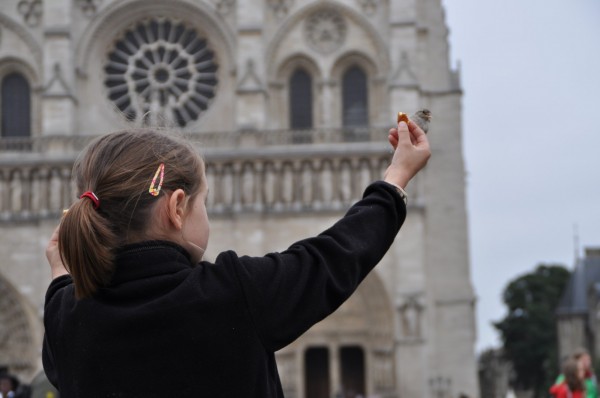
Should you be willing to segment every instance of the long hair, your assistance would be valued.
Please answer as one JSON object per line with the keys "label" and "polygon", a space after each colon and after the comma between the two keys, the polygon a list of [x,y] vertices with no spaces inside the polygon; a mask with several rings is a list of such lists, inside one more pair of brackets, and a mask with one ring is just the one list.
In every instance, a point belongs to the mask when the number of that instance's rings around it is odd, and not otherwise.
{"label": "long hair", "polygon": [[565,377],[565,382],[568,386],[571,391],[584,391],[584,380],[580,378],[579,373],[579,368],[580,364],[578,360],[573,357],[571,357],[564,363],[563,368],[563,373]]}
{"label": "long hair", "polygon": [[[73,177],[79,196],[89,190],[99,198],[99,207],[95,208],[94,202],[86,197],[76,201],[62,219],[58,240],[58,246],[64,264],[74,280],[75,294],[78,299],[92,296],[99,288],[108,284],[114,271],[114,251],[121,245],[143,239],[151,221],[153,207],[164,193],[180,188],[189,196],[194,196],[201,188],[204,163],[190,143],[173,135],[148,129],[116,132],[103,136],[91,143],[82,153],[73,166]],[[149,190],[153,177],[161,164],[165,164],[163,186],[157,196],[150,195]]]}

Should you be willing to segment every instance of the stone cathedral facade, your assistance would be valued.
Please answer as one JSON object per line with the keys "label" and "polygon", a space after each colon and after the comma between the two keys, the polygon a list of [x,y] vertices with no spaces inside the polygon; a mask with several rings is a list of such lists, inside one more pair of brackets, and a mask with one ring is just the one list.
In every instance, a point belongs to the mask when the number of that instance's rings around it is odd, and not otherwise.
{"label": "stone cathedral facade", "polygon": [[239,253],[258,255],[287,248],[293,241],[316,234],[332,224],[360,195],[369,182],[380,178],[391,156],[386,137],[398,111],[410,113],[423,106],[434,113],[430,136],[433,156],[428,165],[409,185],[409,215],[392,249],[351,298],[340,309],[276,355],[286,398],[354,397],[420,398],[478,396],[475,351],[474,294],[470,278],[461,129],[461,90],[458,72],[450,67],[447,34],[441,0],[0,0],[0,367],[30,381],[41,369],[43,299],[50,277],[43,250],[62,212],[76,197],[69,175],[78,151],[92,138],[112,130],[150,125],[189,135],[206,160],[210,188],[211,238],[206,257],[210,261],[222,250],[233,248]]}

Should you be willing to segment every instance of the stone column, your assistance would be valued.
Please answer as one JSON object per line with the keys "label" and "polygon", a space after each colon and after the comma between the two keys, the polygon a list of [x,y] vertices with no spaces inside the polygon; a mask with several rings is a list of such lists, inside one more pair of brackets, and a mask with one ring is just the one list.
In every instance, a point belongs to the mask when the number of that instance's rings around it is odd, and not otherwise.
{"label": "stone column", "polygon": [[42,135],[73,135],[74,113],[76,101],[73,90],[74,78],[73,67],[73,48],[71,39],[72,11],[70,0],[55,0],[44,3],[43,25],[44,29],[43,58],[43,73],[44,85],[42,95]]}
{"label": "stone column", "polygon": [[389,41],[390,45],[390,57],[392,64],[389,82],[391,113],[403,110],[408,113],[415,111],[419,103],[419,90],[420,86],[419,77],[416,72],[419,67],[417,60],[418,29],[415,0],[407,0],[400,2],[391,2],[389,15],[390,33]]}
{"label": "stone column", "polygon": [[341,377],[340,351],[338,345],[329,345],[330,359],[330,396],[335,397],[342,392]]}
{"label": "stone column", "polygon": [[264,71],[265,71],[262,40],[264,20],[264,0],[256,0],[251,2],[237,2],[238,51],[237,56],[237,73],[236,108],[237,128],[243,130],[256,130],[266,128],[266,91]]}

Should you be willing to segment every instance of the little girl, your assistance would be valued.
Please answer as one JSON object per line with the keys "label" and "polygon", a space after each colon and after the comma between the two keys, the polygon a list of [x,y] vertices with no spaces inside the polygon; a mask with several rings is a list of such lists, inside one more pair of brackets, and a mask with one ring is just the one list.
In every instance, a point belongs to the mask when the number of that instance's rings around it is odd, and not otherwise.
{"label": "little girl", "polygon": [[209,227],[205,203],[208,190],[203,161],[190,144],[156,131],[124,131],[103,136],[88,147],[74,165],[74,178],[80,197],[65,214],[46,250],[53,277],[45,299],[43,362],[48,379],[58,388],[62,397],[185,397],[260,398],[283,397],[273,353],[294,341],[309,328],[336,310],[352,293],[390,247],[406,216],[406,198],[403,189],[431,156],[428,141],[422,130],[411,121],[391,130],[388,139],[396,151],[383,180],[369,185],[361,199],[335,225],[317,236],[297,242],[285,251],[254,258],[228,251],[219,254],[213,264],[201,260],[208,243]]}

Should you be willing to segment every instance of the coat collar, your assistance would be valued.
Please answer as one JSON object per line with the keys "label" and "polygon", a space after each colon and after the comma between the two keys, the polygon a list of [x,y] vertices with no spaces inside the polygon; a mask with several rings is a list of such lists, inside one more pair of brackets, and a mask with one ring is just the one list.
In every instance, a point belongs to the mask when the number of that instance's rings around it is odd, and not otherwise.
{"label": "coat collar", "polygon": [[189,254],[184,248],[174,242],[154,240],[156,241],[145,241],[127,245],[117,249],[115,260],[116,268],[110,285],[115,285],[135,279],[141,279],[166,274],[170,274],[193,267]]}

